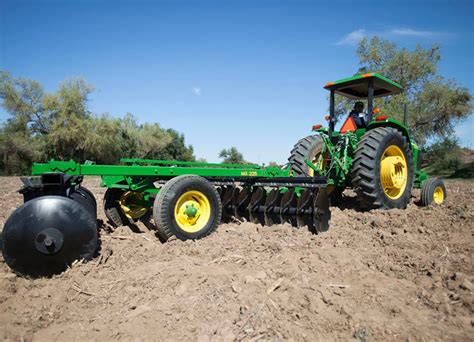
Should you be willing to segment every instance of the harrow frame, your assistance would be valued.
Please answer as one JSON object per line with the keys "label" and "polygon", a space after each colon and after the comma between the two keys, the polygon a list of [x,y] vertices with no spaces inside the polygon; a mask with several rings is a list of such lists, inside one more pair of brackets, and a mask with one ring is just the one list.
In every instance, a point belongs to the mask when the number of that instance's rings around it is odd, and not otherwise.
{"label": "harrow frame", "polygon": [[34,163],[32,167],[32,176],[58,173],[77,176],[101,176],[101,187],[116,188],[144,193],[145,199],[150,196],[154,197],[160,190],[154,183],[165,182],[174,177],[189,174],[203,177],[215,185],[223,185],[242,184],[242,186],[279,186],[283,188],[296,188],[297,193],[299,188],[318,188],[327,186],[327,177],[294,177],[290,167],[282,168],[271,166],[266,167],[253,164],[220,164],[163,160],[142,159],[138,158],[123,158],[120,165],[112,165],[96,164],[90,161],[81,164],[74,161],[60,161],[52,160],[46,163]]}
{"label": "harrow frame", "polygon": [[[328,181],[325,176],[303,177],[294,176],[290,166],[283,168],[272,166],[267,167],[251,164],[222,164],[129,158],[123,158],[120,165],[101,165],[88,161],[83,164],[72,161],[60,161],[52,160],[46,163],[35,163],[32,168],[33,179],[44,186],[60,185],[64,175],[80,177],[81,181],[83,176],[101,176],[101,186],[110,189],[118,189],[124,192],[130,191],[140,195],[132,204],[144,208],[152,208],[156,203],[156,199],[164,185],[174,178],[186,175],[198,176],[204,178],[216,188],[221,198],[224,222],[234,217],[265,224],[265,217],[273,216],[272,224],[288,222],[297,227],[307,225],[312,232],[328,230],[330,217],[327,187]],[[133,224],[137,220],[129,216],[127,221]],[[260,189],[264,189],[265,195],[256,194]],[[313,219],[302,218],[309,214]],[[268,198],[275,196],[273,202]],[[313,211],[313,205],[318,209]]]}

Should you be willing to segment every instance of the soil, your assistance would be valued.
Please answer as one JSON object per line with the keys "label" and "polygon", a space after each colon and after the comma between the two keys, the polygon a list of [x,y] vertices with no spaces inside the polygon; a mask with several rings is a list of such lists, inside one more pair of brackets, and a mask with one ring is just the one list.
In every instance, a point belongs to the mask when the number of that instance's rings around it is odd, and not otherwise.
{"label": "soil", "polygon": [[[449,195],[444,205],[433,207],[420,207],[415,204],[419,191],[414,191],[415,196],[406,210],[359,212],[349,192],[340,208],[332,208],[331,228],[327,232],[317,235],[285,225],[265,227],[249,223],[222,224],[215,233],[201,240],[184,242],[174,239],[162,245],[153,232],[142,225],[134,231],[127,227],[113,228],[107,224],[103,212],[99,210],[102,244],[98,257],[87,263],[77,263],[62,274],[49,279],[28,279],[16,276],[0,259],[0,340],[170,340],[224,341],[243,340],[353,340],[366,341],[389,340],[449,340],[454,341],[471,340],[474,335],[474,271],[473,267],[474,231],[474,181],[451,180],[446,182]],[[0,178],[0,227],[23,199],[16,191],[20,185],[19,178]],[[95,194],[100,206],[104,192],[97,178],[89,178],[85,183]]]}

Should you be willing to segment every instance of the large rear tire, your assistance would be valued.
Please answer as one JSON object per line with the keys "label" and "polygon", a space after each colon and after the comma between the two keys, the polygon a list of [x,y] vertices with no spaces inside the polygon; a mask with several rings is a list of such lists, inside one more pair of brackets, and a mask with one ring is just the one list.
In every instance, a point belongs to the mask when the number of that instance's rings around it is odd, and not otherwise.
{"label": "large rear tire", "polygon": [[[290,157],[288,159],[294,176],[299,177],[314,177],[314,170],[306,164],[306,160],[310,160],[320,170],[324,170],[326,167],[327,154],[324,155],[322,161],[318,163],[318,160],[321,153],[324,142],[319,135],[311,135],[299,140],[294,146],[290,153]],[[328,190],[331,206],[338,206],[341,202],[344,187],[331,186]]]}
{"label": "large rear tire", "polygon": [[[314,176],[314,170],[309,167],[304,160],[316,161],[322,149],[324,143],[321,138],[317,135],[312,135],[301,139],[296,143],[290,153],[288,160],[291,166],[294,176],[301,177],[310,177]],[[323,167],[325,165],[320,165]]]}
{"label": "large rear tire", "polygon": [[378,127],[366,132],[360,141],[354,155],[351,173],[353,187],[357,194],[357,197],[362,206],[369,209],[378,208],[384,209],[397,208],[406,208],[411,196],[414,174],[412,153],[406,138],[402,135],[400,131],[390,127]]}
{"label": "large rear tire", "polygon": [[165,241],[174,235],[181,240],[198,239],[205,237],[214,231],[220,223],[222,215],[222,207],[220,197],[214,186],[204,178],[193,175],[183,175],[171,179],[161,188],[155,200],[153,211],[153,216],[158,233],[163,240]]}

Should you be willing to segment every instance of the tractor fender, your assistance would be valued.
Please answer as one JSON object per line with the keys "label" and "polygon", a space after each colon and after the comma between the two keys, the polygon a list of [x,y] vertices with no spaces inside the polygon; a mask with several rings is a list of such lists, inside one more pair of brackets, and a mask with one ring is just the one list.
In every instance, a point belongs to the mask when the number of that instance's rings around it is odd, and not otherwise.
{"label": "tractor fender", "polygon": [[391,118],[387,118],[387,119],[380,121],[374,121],[370,122],[367,128],[367,131],[379,127],[391,127],[396,129],[400,131],[405,138],[406,138],[408,143],[411,145],[412,141],[410,137],[410,133],[408,128],[400,122]]}

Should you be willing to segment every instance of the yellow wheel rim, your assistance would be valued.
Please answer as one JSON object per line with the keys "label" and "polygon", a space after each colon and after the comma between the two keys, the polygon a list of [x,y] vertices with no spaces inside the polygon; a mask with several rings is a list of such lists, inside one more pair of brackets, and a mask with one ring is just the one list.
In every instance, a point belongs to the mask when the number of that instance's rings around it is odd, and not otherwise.
{"label": "yellow wheel rim", "polygon": [[142,205],[144,200],[143,198],[143,194],[139,192],[125,191],[121,196],[118,202],[123,213],[129,218],[134,219],[138,219],[144,216],[148,212],[149,208]]}
{"label": "yellow wheel rim", "polygon": [[211,207],[208,199],[204,194],[199,191],[193,191],[195,190],[186,192],[180,196],[175,205],[174,214],[176,222],[180,229],[188,233],[194,233],[203,229],[209,221],[211,214]]}
{"label": "yellow wheel rim", "polygon": [[380,163],[380,179],[385,195],[389,198],[393,200],[400,198],[404,192],[406,188],[408,180],[408,170],[405,156],[402,150],[397,145],[391,145],[383,152]]}
{"label": "yellow wheel rim", "polygon": [[436,204],[440,204],[443,203],[444,199],[444,192],[441,186],[437,186],[434,190],[433,197],[433,199]]}
{"label": "yellow wheel rim", "polygon": [[[326,165],[326,161],[327,157],[326,158],[326,153],[323,155],[321,159],[319,159],[319,158],[321,154],[319,151],[314,157],[311,162],[318,170],[322,171],[325,169]],[[314,175],[315,171],[311,168],[309,166],[309,175],[310,177],[314,177]]]}

